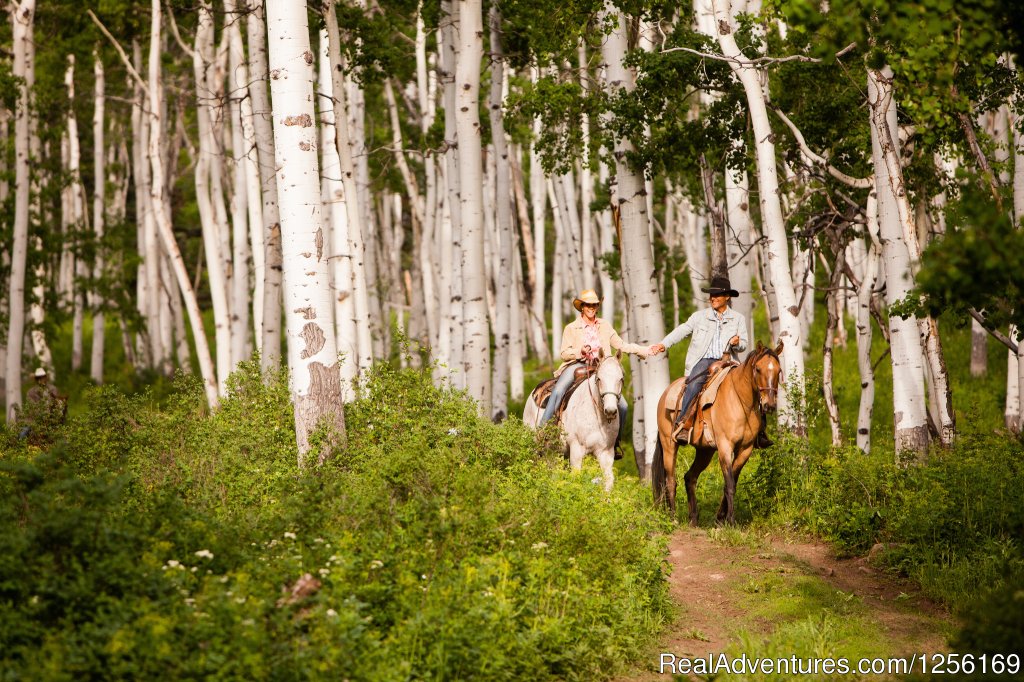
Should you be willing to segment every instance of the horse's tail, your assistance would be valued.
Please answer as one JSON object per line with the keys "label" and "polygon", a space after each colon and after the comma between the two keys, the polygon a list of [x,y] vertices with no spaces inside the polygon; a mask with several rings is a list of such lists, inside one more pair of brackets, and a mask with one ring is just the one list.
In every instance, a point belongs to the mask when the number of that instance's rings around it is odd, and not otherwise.
{"label": "horse's tail", "polygon": [[666,502],[667,498],[667,492],[666,472],[664,462],[664,451],[662,445],[660,435],[656,440],[656,442],[652,465],[652,486],[654,502],[656,506],[660,505]]}

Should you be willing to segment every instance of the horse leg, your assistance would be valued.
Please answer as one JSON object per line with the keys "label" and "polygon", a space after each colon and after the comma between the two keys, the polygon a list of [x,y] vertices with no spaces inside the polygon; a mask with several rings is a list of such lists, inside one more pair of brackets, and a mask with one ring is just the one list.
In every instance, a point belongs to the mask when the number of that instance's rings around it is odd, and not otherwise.
{"label": "horse leg", "polygon": [[603,473],[604,488],[607,493],[613,489],[614,479],[613,465],[614,461],[614,446],[610,449],[600,451],[596,456]]}
{"label": "horse leg", "polygon": [[665,483],[669,507],[672,519],[676,520],[676,505],[677,485],[675,468],[676,466],[676,457],[678,449],[678,443],[669,436],[667,437],[659,434],[662,447],[662,453],[666,479]]}
{"label": "horse leg", "polygon": [[734,460],[733,455],[734,444],[730,442],[723,442],[719,448],[719,460],[724,480],[724,489],[723,498],[717,514],[718,523],[724,522],[730,524],[734,523],[734,499],[736,480],[733,471]]}
{"label": "horse leg", "polygon": [[729,499],[731,505],[729,509],[725,509],[725,500],[723,497],[722,507],[719,511],[719,519],[722,518],[723,513],[727,513],[726,523],[734,524],[734,512],[735,508],[734,497],[740,474],[753,450],[753,445],[749,445],[744,447],[737,452],[733,459],[731,470],[732,474],[733,495]]}
{"label": "horse leg", "polygon": [[569,460],[572,470],[577,471],[581,470],[583,461],[585,454],[585,450],[582,444],[575,438],[570,438],[568,445],[569,456]]}
{"label": "horse leg", "polygon": [[700,475],[708,466],[715,449],[702,447],[696,449],[695,459],[684,476],[684,480],[687,496],[690,523],[693,527],[698,525],[698,511],[696,493],[696,487],[697,481]]}

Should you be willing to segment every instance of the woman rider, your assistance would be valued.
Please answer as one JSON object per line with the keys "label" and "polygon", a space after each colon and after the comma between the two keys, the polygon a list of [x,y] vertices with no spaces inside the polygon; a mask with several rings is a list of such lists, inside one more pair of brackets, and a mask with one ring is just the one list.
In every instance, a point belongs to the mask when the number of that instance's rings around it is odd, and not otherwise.
{"label": "woman rider", "polygon": [[[581,313],[579,318],[567,325],[563,331],[560,354],[563,362],[555,371],[556,382],[538,425],[543,426],[553,415],[568,388],[572,385],[575,369],[586,361],[597,359],[601,351],[605,357],[611,355],[612,350],[635,354],[645,358],[650,354],[646,346],[624,342],[608,321],[596,316],[601,302],[595,291],[589,289],[583,291],[573,302],[573,306]],[[620,435],[628,405],[621,395],[619,399]]]}

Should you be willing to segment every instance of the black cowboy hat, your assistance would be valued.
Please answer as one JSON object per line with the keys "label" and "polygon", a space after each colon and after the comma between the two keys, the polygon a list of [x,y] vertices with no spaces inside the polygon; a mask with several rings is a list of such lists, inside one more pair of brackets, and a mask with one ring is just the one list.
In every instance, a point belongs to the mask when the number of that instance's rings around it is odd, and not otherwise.
{"label": "black cowboy hat", "polygon": [[711,295],[727,295],[731,297],[739,297],[739,292],[731,287],[730,280],[726,277],[713,277],[710,286],[701,288],[702,291]]}

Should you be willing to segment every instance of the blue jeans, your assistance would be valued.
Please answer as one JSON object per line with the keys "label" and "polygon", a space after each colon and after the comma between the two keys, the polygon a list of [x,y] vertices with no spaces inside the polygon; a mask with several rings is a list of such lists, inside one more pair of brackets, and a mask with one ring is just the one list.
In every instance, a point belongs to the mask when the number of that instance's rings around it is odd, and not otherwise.
{"label": "blue jeans", "polygon": [[550,420],[565,394],[572,384],[574,380],[574,371],[583,364],[578,362],[567,366],[558,377],[546,404],[544,411],[537,426],[543,426]]}
{"label": "blue jeans", "polygon": [[[573,383],[575,370],[583,363],[575,363],[566,367],[557,379],[554,387],[538,423],[538,427],[544,426],[552,417],[566,392]],[[628,406],[624,397],[620,395],[618,401],[619,421],[620,419],[619,432],[620,437],[623,429]]]}
{"label": "blue jeans", "polygon": [[703,358],[696,363],[692,369],[688,377],[683,396],[681,409],[675,421],[678,423],[688,411],[691,405],[699,393],[706,383],[708,378],[708,370],[711,364],[715,362],[718,358]]}

